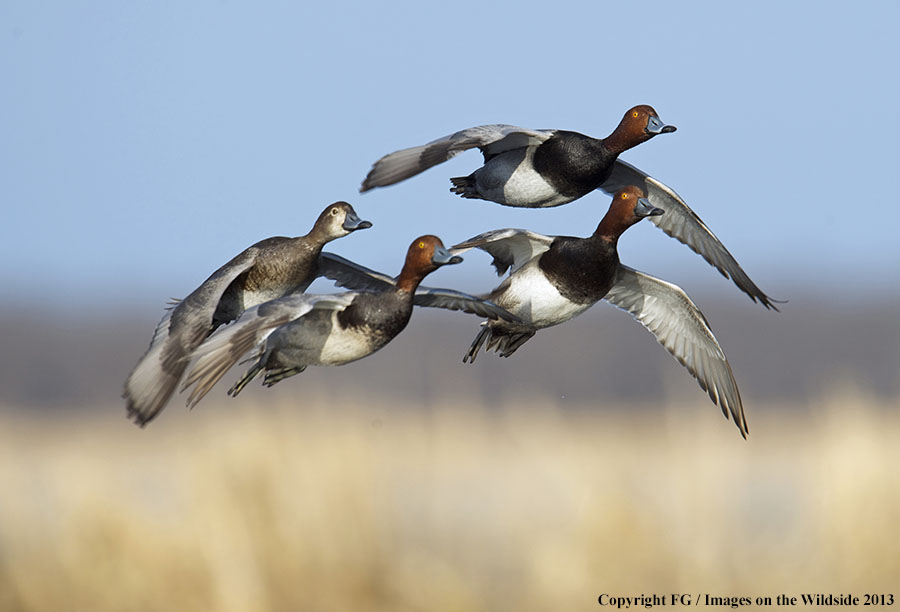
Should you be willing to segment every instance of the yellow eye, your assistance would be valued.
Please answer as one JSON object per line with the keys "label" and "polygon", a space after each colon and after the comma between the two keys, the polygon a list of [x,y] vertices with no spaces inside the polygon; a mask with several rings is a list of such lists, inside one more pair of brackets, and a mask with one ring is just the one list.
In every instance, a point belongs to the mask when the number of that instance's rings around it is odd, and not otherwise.
{"label": "yellow eye", "polygon": [[423,249],[425,248],[425,243],[421,241],[418,244],[418,248]]}
{"label": "yellow eye", "polygon": [[633,111],[632,114],[633,117],[636,118],[640,115],[639,114],[637,111]]}
{"label": "yellow eye", "polygon": [[627,193],[622,193],[621,196],[622,199],[627,199],[629,197]]}

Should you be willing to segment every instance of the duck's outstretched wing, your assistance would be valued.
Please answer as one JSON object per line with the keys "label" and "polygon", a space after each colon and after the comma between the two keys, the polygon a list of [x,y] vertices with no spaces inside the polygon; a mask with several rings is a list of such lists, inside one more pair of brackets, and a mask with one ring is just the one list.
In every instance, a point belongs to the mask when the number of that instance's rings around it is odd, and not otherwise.
{"label": "duck's outstretched wing", "polygon": [[395,286],[395,279],[382,273],[375,271],[335,254],[328,252],[322,252],[319,259],[319,275],[335,281],[335,285],[351,290],[382,292]]}
{"label": "duck's outstretched wing", "polygon": [[683,243],[701,256],[724,276],[731,279],[738,288],[749,296],[754,302],[758,301],[767,308],[778,310],[775,304],[783,303],[768,296],[751,280],[728,250],[699,217],[673,189],[635,167],[621,160],[617,160],[611,175],[599,188],[611,195],[627,185],[639,186],[653,205],[664,210],[666,214],[650,217],[650,221],[670,236]]}
{"label": "duck's outstretched wing", "polygon": [[488,300],[450,289],[424,287],[420,286],[416,291],[413,301],[414,305],[428,307],[434,307],[461,311],[494,320],[499,319],[515,323],[522,323],[519,318]]}
{"label": "duck's outstretched wing", "polygon": [[[321,254],[319,267],[320,275],[335,281],[335,285],[353,290],[381,292],[395,286],[395,279],[334,254],[325,252]],[[458,310],[490,319],[502,319],[513,322],[520,322],[519,318],[500,307],[485,299],[454,290],[419,286],[414,296],[414,305]]]}
{"label": "duck's outstretched wing", "polygon": [[748,430],[737,385],[726,357],[702,313],[682,289],[677,286],[625,266],[620,266],[615,284],[603,299],[628,312],[655,336],[658,342],[678,361],[686,367],[715,404],[719,405],[727,419],[729,413],[745,439]]}
{"label": "duck's outstretched wing", "polygon": [[294,294],[264,303],[248,310],[237,323],[214,335],[195,350],[197,361],[187,376],[182,386],[182,391],[195,384],[186,402],[189,407],[195,406],[242,356],[252,350],[261,353],[264,349],[266,338],[278,328],[302,317],[314,309],[344,309],[357,294],[349,292],[336,295]]}
{"label": "duck's outstretched wing", "polygon": [[372,168],[363,182],[360,191],[364,192],[373,188],[391,185],[411,177],[447,160],[463,151],[474,148],[481,148],[486,160],[504,151],[539,144],[549,138],[554,132],[535,130],[500,124],[493,124],[468,128],[426,144],[397,151],[384,156],[374,163]]}
{"label": "duck's outstretched wing", "polygon": [[511,275],[532,259],[549,249],[555,237],[542,235],[524,229],[502,229],[489,231],[469,239],[454,246],[450,249],[452,253],[462,253],[473,248],[478,248],[487,252],[494,257],[492,264],[496,268],[498,276],[509,270]]}
{"label": "duck's outstretched wing", "polygon": [[187,297],[173,304],[168,310],[156,328],[149,348],[129,376],[125,384],[123,396],[126,400],[128,417],[143,427],[160,413],[174,392],[194,350],[212,330],[213,317],[224,292],[233,281],[255,263],[259,250],[251,246],[221,267]]}

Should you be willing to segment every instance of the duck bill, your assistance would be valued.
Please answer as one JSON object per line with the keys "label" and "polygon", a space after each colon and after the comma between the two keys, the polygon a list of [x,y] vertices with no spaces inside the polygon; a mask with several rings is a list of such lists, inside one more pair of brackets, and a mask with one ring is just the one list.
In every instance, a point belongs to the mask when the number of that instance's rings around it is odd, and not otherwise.
{"label": "duck bill", "polygon": [[442,246],[435,246],[431,261],[435,265],[440,266],[445,265],[462,263],[463,259],[460,255],[453,255],[449,250]]}
{"label": "duck bill", "polygon": [[372,227],[372,223],[366,220],[362,220],[353,212],[348,212],[342,225],[343,229],[350,232],[357,230],[366,229]]}
{"label": "duck bill", "polygon": [[658,116],[654,115],[649,118],[646,130],[649,134],[655,135],[663,133],[669,133],[674,132],[678,129],[674,126],[664,124]]}
{"label": "duck bill", "polygon": [[635,215],[640,218],[651,216],[656,216],[663,215],[665,211],[662,209],[653,206],[647,198],[639,198],[636,206],[635,207]]}

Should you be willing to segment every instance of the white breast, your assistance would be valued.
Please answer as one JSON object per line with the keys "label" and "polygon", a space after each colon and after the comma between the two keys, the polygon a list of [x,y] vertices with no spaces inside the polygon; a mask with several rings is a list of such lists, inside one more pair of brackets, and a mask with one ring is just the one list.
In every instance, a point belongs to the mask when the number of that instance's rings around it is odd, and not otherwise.
{"label": "white breast", "polygon": [[582,313],[594,304],[577,304],[563,297],[544,275],[537,264],[537,260],[532,260],[514,274],[501,285],[504,289],[500,295],[493,294],[492,299],[499,305],[528,323],[533,327],[538,329],[560,324]]}
{"label": "white breast", "polygon": [[563,204],[572,200],[559,194],[533,167],[533,158],[536,147],[528,147],[523,158],[520,150],[507,152],[492,159],[483,167],[475,172],[476,186],[478,193],[490,200],[511,206],[530,207],[549,207]]}
{"label": "white breast", "polygon": [[335,320],[335,326],[322,347],[318,365],[340,365],[360,359],[367,356],[379,348],[374,346],[370,338],[356,330],[341,329]]}
{"label": "white breast", "polygon": [[336,312],[323,313],[315,312],[298,321],[277,330],[267,340],[266,349],[276,355],[278,363],[283,366],[300,366],[317,365],[321,366],[340,365],[363,358],[378,349],[372,339],[360,330],[345,330],[338,325]]}

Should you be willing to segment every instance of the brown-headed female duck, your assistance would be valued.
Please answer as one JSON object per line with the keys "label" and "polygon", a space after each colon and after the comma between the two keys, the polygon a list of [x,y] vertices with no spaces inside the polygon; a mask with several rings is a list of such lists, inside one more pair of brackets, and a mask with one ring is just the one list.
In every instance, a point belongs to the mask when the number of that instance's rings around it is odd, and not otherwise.
{"label": "brown-headed female duck", "polygon": [[675,132],[676,128],[663,123],[654,109],[647,105],[638,105],[626,112],[616,129],[604,139],[595,139],[576,132],[557,130],[535,130],[500,124],[472,127],[423,145],[388,154],[377,161],[362,184],[361,191],[394,184],[411,177],[468,149],[479,148],[484,156],[484,165],[468,176],[451,178],[453,192],[465,198],[484,199],[508,206],[538,208],[557,206],[571,202],[599,188],[611,195],[627,185],[640,185],[651,204],[667,211],[666,215],[650,219],[666,233],[695,251],[753,300],[775,310],[777,301],[766,295],[749,277],[722,243],[674,190],[618,158],[621,153],[661,133]]}
{"label": "brown-headed female duck", "polygon": [[486,321],[462,361],[474,362],[480,347],[496,351],[508,358],[540,329],[560,324],[580,314],[602,299],[632,314],[680,364],[684,365],[727,417],[730,413],[744,438],[748,432],[739,391],[726,357],[702,313],[680,287],[622,265],[617,254],[617,242],[623,232],[643,218],[663,215],[664,210],[654,207],[639,188],[630,185],[616,193],[608,211],[591,237],[546,236],[523,230],[509,229],[487,232],[454,246],[450,252],[459,253],[477,247],[492,255],[499,275],[509,270],[509,276],[485,298],[519,317],[522,322]]}
{"label": "brown-headed female duck", "polygon": [[162,410],[174,391],[196,348],[221,325],[237,319],[247,308],[293,293],[303,292],[319,274],[319,257],[324,244],[357,230],[371,227],[372,223],[360,219],[351,205],[345,202],[336,202],[323,209],[309,234],[295,238],[273,237],[257,242],[226,263],[189,295],[172,306],[157,326],[149,348],[127,379],[123,396],[127,400],[127,416],[143,427]]}
{"label": "brown-headed female duck", "polygon": [[400,275],[393,279],[333,255],[323,254],[323,275],[364,286],[365,290],[329,295],[291,295],[262,304],[251,310],[233,326],[211,337],[196,350],[197,362],[186,378],[183,389],[195,384],[187,403],[194,406],[248,350],[255,362],[227,393],[235,397],[259,372],[265,372],[263,384],[269,386],[303,371],[310,365],[342,365],[370,355],[385,346],[407,326],[414,305],[460,310],[493,319],[504,319],[515,323],[518,319],[492,303],[456,291],[419,287],[423,278],[443,265],[460,263],[462,258],[449,252],[435,235],[425,235],[414,240],[410,246]]}

